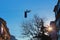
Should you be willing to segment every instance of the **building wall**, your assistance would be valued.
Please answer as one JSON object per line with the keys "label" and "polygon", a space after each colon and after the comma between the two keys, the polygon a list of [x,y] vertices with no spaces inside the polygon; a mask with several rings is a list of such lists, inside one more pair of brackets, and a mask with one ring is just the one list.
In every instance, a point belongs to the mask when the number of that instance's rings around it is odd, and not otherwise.
{"label": "building wall", "polygon": [[60,0],[58,0],[57,4],[54,9],[56,20],[55,19],[57,29],[58,39],[59,40],[60,40]]}
{"label": "building wall", "polygon": [[0,40],[10,40],[10,35],[9,30],[6,25],[5,21],[2,19],[0,19],[0,31],[1,29],[0,34]]}
{"label": "building wall", "polygon": [[52,39],[53,40],[57,40],[57,28],[55,22],[56,21],[51,21],[50,23],[50,27],[52,27],[52,31],[51,31],[50,35]]}
{"label": "building wall", "polygon": [[10,40],[10,36],[7,31],[3,24],[2,25],[3,30],[2,34],[3,34],[5,39],[8,38],[8,40]]}

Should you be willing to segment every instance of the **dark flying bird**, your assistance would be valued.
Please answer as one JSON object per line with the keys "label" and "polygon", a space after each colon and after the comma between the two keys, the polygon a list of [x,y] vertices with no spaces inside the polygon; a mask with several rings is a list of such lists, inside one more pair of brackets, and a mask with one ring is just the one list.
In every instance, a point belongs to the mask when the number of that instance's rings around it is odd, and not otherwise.
{"label": "dark flying bird", "polygon": [[27,18],[27,13],[28,13],[32,10],[26,10],[24,13],[24,17]]}

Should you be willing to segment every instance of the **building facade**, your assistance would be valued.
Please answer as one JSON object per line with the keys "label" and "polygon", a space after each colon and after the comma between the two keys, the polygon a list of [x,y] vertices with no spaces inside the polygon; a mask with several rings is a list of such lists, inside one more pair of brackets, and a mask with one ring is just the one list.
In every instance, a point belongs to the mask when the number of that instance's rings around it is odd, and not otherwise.
{"label": "building facade", "polygon": [[55,15],[56,21],[55,19],[57,29],[58,39],[59,40],[60,40],[60,0],[58,0],[58,2],[54,9]]}
{"label": "building facade", "polygon": [[1,18],[0,19],[0,40],[10,40],[10,35],[8,27],[7,29],[6,21]]}
{"label": "building facade", "polygon": [[51,39],[53,40],[57,40],[57,28],[55,22],[56,21],[51,21],[50,24],[50,28],[51,26],[52,30],[49,35],[50,35]]}

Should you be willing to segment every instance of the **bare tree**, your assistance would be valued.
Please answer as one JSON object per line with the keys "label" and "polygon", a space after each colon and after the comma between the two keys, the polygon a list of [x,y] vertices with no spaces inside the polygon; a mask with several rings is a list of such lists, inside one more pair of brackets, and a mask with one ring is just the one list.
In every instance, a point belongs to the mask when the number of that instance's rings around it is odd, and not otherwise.
{"label": "bare tree", "polygon": [[[44,24],[43,19],[38,16],[34,15],[34,17],[32,21],[23,22],[22,27],[24,31],[24,33],[21,33],[24,35],[28,37],[33,38],[42,32],[41,29],[41,28]],[[37,40],[39,39],[37,38],[36,38]],[[31,40],[33,40],[32,38]],[[34,38],[34,40],[35,40],[35,39]]]}

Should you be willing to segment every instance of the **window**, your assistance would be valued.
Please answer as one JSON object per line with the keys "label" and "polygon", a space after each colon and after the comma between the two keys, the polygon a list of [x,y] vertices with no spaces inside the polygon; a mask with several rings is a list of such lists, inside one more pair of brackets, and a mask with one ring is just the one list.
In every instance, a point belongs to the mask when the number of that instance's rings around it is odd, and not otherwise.
{"label": "window", "polygon": [[58,27],[60,27],[60,17],[58,20],[57,18],[56,25]]}

